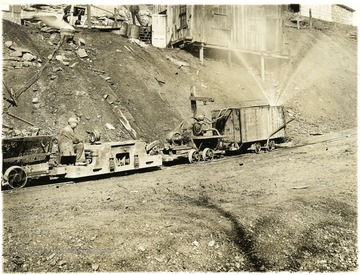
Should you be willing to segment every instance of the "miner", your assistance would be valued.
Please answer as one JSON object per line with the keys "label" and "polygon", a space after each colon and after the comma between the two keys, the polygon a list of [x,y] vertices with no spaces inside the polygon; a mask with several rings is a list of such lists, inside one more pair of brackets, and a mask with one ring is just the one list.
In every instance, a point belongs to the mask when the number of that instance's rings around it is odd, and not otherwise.
{"label": "miner", "polygon": [[82,140],[76,135],[75,130],[78,125],[80,119],[72,117],[68,120],[68,125],[63,128],[60,133],[59,140],[59,152],[60,158],[63,156],[72,156],[76,154],[76,163],[79,164],[84,164],[85,162],[84,145]]}

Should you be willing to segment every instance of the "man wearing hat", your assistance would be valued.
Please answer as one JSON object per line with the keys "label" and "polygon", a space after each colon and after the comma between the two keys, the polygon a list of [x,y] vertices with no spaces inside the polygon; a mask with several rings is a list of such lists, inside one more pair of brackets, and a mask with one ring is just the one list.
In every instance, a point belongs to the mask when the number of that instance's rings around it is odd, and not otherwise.
{"label": "man wearing hat", "polygon": [[75,130],[79,122],[79,118],[71,117],[68,121],[68,125],[63,128],[60,133],[59,140],[59,152],[60,158],[63,156],[71,156],[76,154],[76,162],[79,163],[85,163],[84,145],[81,139],[76,135]]}

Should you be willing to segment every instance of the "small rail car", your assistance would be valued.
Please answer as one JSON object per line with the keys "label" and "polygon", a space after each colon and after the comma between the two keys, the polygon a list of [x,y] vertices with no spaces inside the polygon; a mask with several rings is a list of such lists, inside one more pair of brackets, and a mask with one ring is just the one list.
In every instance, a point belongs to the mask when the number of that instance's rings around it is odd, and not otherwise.
{"label": "small rail car", "polygon": [[219,110],[213,110],[211,113],[213,124],[213,128],[217,129],[220,134],[224,136],[221,141],[221,148],[228,151],[244,151],[250,148],[258,153],[263,149],[270,151],[274,149],[276,142],[280,142],[286,138],[286,134],[285,127],[287,123],[283,106],[279,106],[261,105],[263,106],[240,107],[236,107]]}
{"label": "small rail car", "polygon": [[2,168],[3,173],[2,186],[9,186],[12,188],[20,188],[25,186],[29,179],[37,179],[41,177],[73,179],[92,176],[116,173],[155,167],[160,167],[162,164],[162,156],[152,147],[143,141],[136,140],[113,142],[103,142],[85,143],[84,146],[86,162],[82,165],[76,164],[76,155],[72,156],[60,157],[56,152],[56,146],[54,146],[54,136],[47,136],[41,136],[6,138],[2,140],[3,163]]}
{"label": "small rail car", "polygon": [[241,107],[227,108],[220,110],[213,110],[211,113],[211,120],[202,116],[196,116],[192,118],[192,123],[187,125],[185,121],[170,133],[166,139],[167,143],[163,150],[163,162],[166,163],[182,158],[187,158],[190,163],[202,160],[205,161],[211,160],[216,156],[232,151],[243,152],[249,149],[258,153],[263,149],[270,151],[275,149],[276,143],[281,141],[286,137],[285,128],[286,125],[284,108],[281,106],[276,106],[262,105],[264,106]]}
{"label": "small rail car", "polygon": [[26,185],[28,179],[37,178],[48,175],[50,167],[49,165],[50,161],[51,152],[53,144],[53,136],[47,136],[22,137],[6,138],[2,139],[2,186],[9,186],[12,188],[20,188]]}
{"label": "small rail car", "polygon": [[166,138],[166,143],[162,151],[163,155],[163,162],[167,163],[182,158],[187,158],[190,163],[197,162],[201,160],[206,161],[212,160],[217,154],[221,153],[219,146],[220,140],[225,137],[220,134],[218,130],[212,127],[212,122],[205,117],[202,116],[192,117],[193,122],[189,123],[184,121],[171,132],[170,132]]}

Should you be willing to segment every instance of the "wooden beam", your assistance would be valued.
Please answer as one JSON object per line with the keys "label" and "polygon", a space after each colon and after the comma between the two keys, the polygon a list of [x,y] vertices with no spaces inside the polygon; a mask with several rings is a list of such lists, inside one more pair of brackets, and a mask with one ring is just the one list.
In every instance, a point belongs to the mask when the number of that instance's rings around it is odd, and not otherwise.
{"label": "wooden beam", "polygon": [[298,14],[296,18],[297,24],[297,29],[300,29],[300,15]]}
{"label": "wooden beam", "polygon": [[10,113],[6,112],[4,113],[10,116],[26,123],[32,126],[36,126],[34,124],[20,117]]}
{"label": "wooden beam", "polygon": [[75,25],[74,24],[74,21],[73,23],[74,19],[74,15],[73,17],[74,9],[74,5],[71,5],[70,12],[70,20],[69,21],[71,26]]}
{"label": "wooden beam", "polygon": [[87,25],[88,29],[91,29],[91,5],[87,5]]}
{"label": "wooden beam", "polygon": [[117,15],[118,13],[117,8],[114,8],[114,20],[113,27],[116,26],[117,28],[118,24],[117,19]]}
{"label": "wooden beam", "polygon": [[[232,51],[237,52],[252,54],[257,55],[262,55],[267,58],[276,58],[289,60],[290,58],[289,56],[285,55],[278,54],[274,53],[261,52],[248,50],[240,49],[232,49]],[[224,47],[220,46],[206,44],[205,46],[204,44],[204,48],[211,48],[224,50],[228,50],[228,47]],[[202,45],[198,42],[197,42],[192,43],[196,46],[200,46]]]}
{"label": "wooden beam", "polygon": [[204,97],[190,96],[190,100],[193,101],[197,101],[210,102],[214,102],[214,99],[210,97]]}
{"label": "wooden beam", "polygon": [[17,106],[16,95],[12,88],[8,88],[6,84],[5,84],[3,80],[2,82],[10,97],[12,102],[13,106]]}
{"label": "wooden beam", "polygon": [[203,42],[200,47],[200,50],[199,55],[201,64],[203,65],[204,53],[204,49]]}

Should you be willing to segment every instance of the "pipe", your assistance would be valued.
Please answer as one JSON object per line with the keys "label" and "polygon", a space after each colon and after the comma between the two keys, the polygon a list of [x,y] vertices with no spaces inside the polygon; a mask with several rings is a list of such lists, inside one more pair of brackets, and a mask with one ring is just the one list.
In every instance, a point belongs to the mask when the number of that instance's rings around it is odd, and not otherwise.
{"label": "pipe", "polygon": [[268,147],[268,145],[270,137],[272,136],[281,130],[289,123],[294,120],[296,119],[294,118],[290,119],[289,121],[285,122],[285,124],[283,125],[272,133],[271,133],[267,139],[266,146],[267,149]]}

